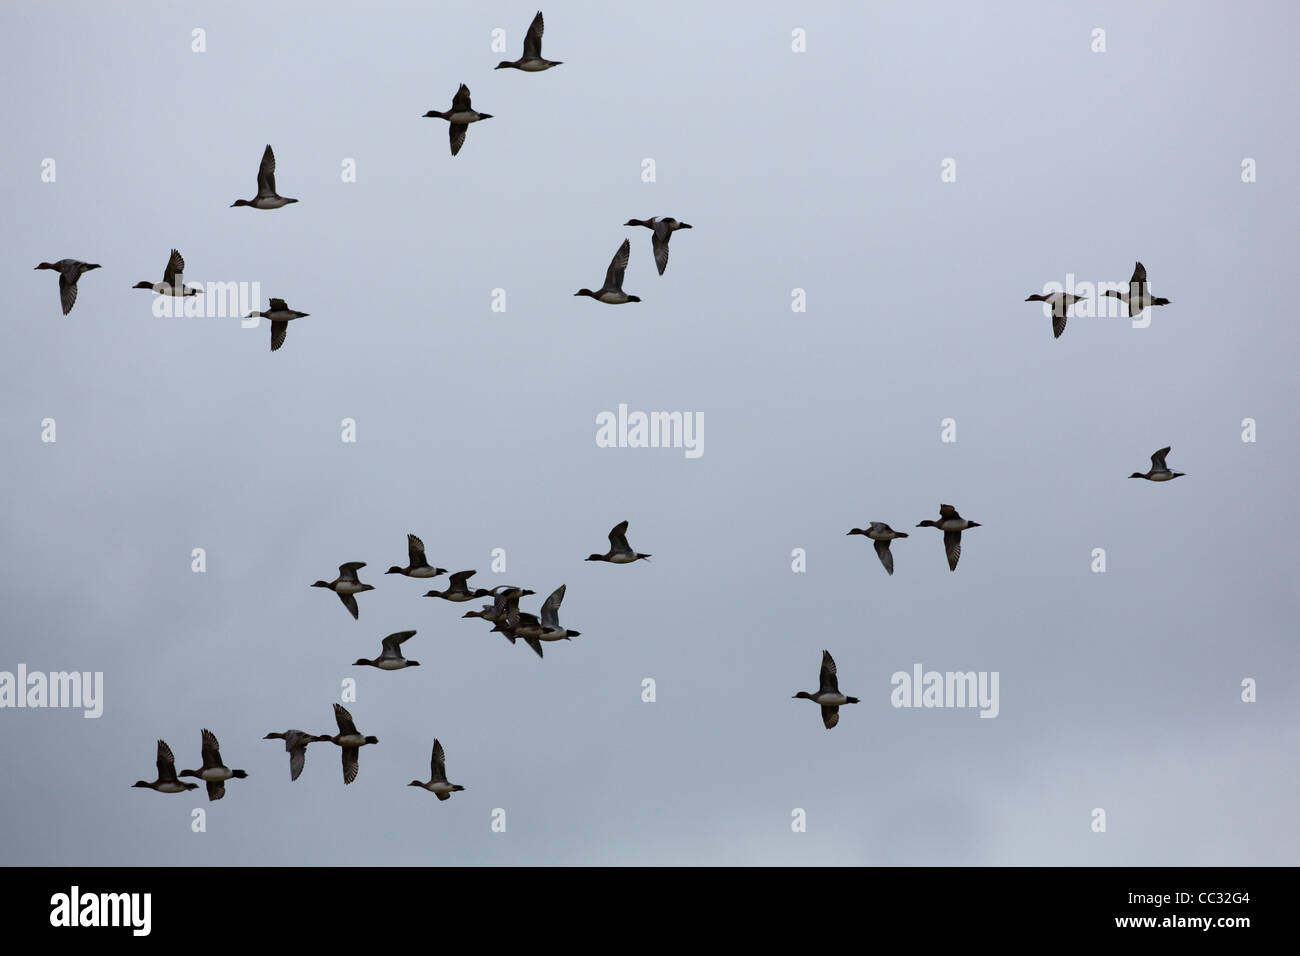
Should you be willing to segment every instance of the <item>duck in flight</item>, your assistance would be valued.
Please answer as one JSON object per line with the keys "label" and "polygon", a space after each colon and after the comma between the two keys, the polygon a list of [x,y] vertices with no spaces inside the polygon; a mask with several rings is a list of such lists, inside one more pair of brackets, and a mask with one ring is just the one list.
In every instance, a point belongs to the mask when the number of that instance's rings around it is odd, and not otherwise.
{"label": "duck in flight", "polygon": [[382,670],[396,670],[419,665],[418,661],[406,659],[401,655],[400,645],[418,632],[411,630],[390,634],[382,640],[382,648],[380,656],[372,660],[362,658],[355,661],[354,666],[373,666]]}
{"label": "duck in flight", "polygon": [[236,200],[230,208],[245,206],[263,210],[276,209],[298,201],[297,199],[278,196],[276,189],[275,178],[276,160],[271,146],[267,144],[257,173],[257,195],[251,200]]}
{"label": "duck in flight", "polygon": [[1169,470],[1166,463],[1166,456],[1171,452],[1171,446],[1167,446],[1151,454],[1151,467],[1147,473],[1132,473],[1129,478],[1139,478],[1159,482],[1168,481],[1186,474]]}
{"label": "duck in flight", "polygon": [[243,770],[227,768],[222,762],[218,740],[206,727],[201,732],[201,745],[202,765],[199,770],[185,770],[181,772],[180,777],[194,777],[205,780],[209,801],[221,800],[225,794],[225,781],[232,779],[244,779],[248,774]]}
{"label": "duck in flight", "polygon": [[585,288],[580,289],[574,296],[588,296],[606,304],[622,304],[642,301],[639,297],[626,294],[622,288],[625,273],[630,257],[630,241],[625,238],[609,265],[603,285],[599,290],[595,291]]}
{"label": "duck in flight", "polygon": [[628,543],[626,536],[629,523],[626,519],[617,525],[609,532],[610,550],[605,554],[591,554],[584,560],[589,561],[601,561],[618,564],[632,563],[637,560],[648,559],[653,555],[634,552]]}
{"label": "duck in flight", "polygon": [[1067,323],[1067,313],[1070,307],[1085,297],[1061,292],[1054,292],[1048,295],[1038,294],[1031,295],[1023,301],[1029,302],[1033,301],[1042,302],[1050,306],[1050,313],[1054,338],[1059,338],[1064,331]]}
{"label": "duck in flight", "polygon": [[981,526],[979,523],[967,520],[961,517],[953,506],[946,504],[941,504],[939,521],[927,520],[921,521],[916,527],[934,527],[944,532],[944,545],[950,570],[955,571],[961,552],[961,535],[964,530]]}
{"label": "duck in flight", "polygon": [[405,569],[397,566],[390,567],[386,574],[399,574],[414,578],[433,578],[446,573],[446,569],[433,567],[427,562],[424,544],[420,538],[413,534],[408,534],[408,565]]}
{"label": "duck in flight", "polygon": [[351,562],[339,566],[339,575],[333,582],[326,582],[322,580],[315,582],[310,586],[331,589],[337,594],[344,605],[355,619],[359,619],[359,611],[355,595],[374,589],[371,585],[362,584],[359,580],[357,574],[358,570],[366,566],[366,562]]}
{"label": "duck in flight", "polygon": [[197,788],[199,784],[180,781],[177,776],[174,757],[170,747],[160,738],[157,742],[157,780],[150,782],[141,780],[131,785],[136,788],[146,788],[163,793],[180,793]]}
{"label": "duck in flight", "polygon": [[313,742],[328,742],[332,739],[327,736],[320,736],[309,734],[300,730],[291,729],[284,732],[270,732],[262,739],[280,739],[285,741],[285,750],[289,753],[291,776],[291,781],[297,781],[305,765],[305,757],[307,746]]}
{"label": "duck in flight", "polygon": [[1129,317],[1139,316],[1148,306],[1161,306],[1171,304],[1171,299],[1152,297],[1148,285],[1146,268],[1139,260],[1136,264],[1127,290],[1121,291],[1106,289],[1103,294],[1121,300],[1127,307]]}
{"label": "duck in flight", "polygon": [[345,786],[354,781],[359,771],[359,748],[368,744],[376,744],[380,741],[374,736],[363,736],[357,730],[350,712],[336,702],[333,706],[339,733],[333,736],[319,736],[317,740],[333,742],[342,748],[342,769]]}
{"label": "duck in flight", "polygon": [[892,576],[894,572],[894,564],[892,554],[890,550],[890,541],[897,538],[907,538],[908,534],[895,531],[884,522],[872,521],[866,529],[854,528],[846,534],[851,535],[863,535],[874,541],[875,550],[881,562],[888,574]]}
{"label": "duck in flight", "polygon": [[134,285],[133,289],[149,289],[159,294],[178,297],[193,296],[201,294],[201,289],[186,287],[183,282],[183,275],[185,267],[185,261],[177,249],[173,248],[161,283],[153,283],[143,280]]}
{"label": "duck in flight", "polygon": [[435,739],[432,752],[430,781],[426,782],[414,780],[407,786],[414,786],[423,788],[436,795],[441,802],[449,799],[452,793],[466,790],[464,786],[448,783],[445,767],[445,753],[439,740]]}
{"label": "duck in flight", "polygon": [[512,68],[527,72],[540,72],[555,66],[561,65],[563,61],[552,61],[544,59],[541,54],[544,21],[542,12],[538,10],[524,38],[522,57],[515,61],[501,61],[495,69]]}
{"label": "duck in flight", "polygon": [[310,314],[288,308],[285,300],[278,298],[271,298],[268,312],[255,311],[250,313],[244,318],[265,318],[270,321],[271,337],[271,352],[277,351],[283,344],[287,335],[288,321],[306,316]]}
{"label": "duck in flight", "polygon": [[653,217],[645,220],[631,219],[626,222],[624,226],[643,226],[652,230],[652,248],[658,272],[661,276],[665,272],[669,259],[669,241],[673,232],[682,229],[693,229],[690,224],[680,222],[672,217]]}
{"label": "duck in flight", "polygon": [[820,705],[824,726],[828,731],[838,724],[840,706],[859,703],[859,699],[842,694],[838,688],[836,663],[828,651],[824,649],[820,673],[820,689],[815,693],[801,691],[794,695],[792,699],[808,699]]}
{"label": "duck in flight", "polygon": [[431,110],[422,115],[426,118],[441,118],[449,121],[450,149],[453,156],[457,155],[465,140],[468,124],[492,118],[492,114],[480,113],[472,108],[470,89],[462,83],[454,97],[451,108],[446,111]]}
{"label": "duck in flight", "polygon": [[69,314],[77,298],[77,283],[80,276],[86,272],[102,267],[98,264],[88,263],[73,259],[63,259],[52,263],[48,262],[41,262],[34,270],[51,270],[59,272],[59,286],[62,311],[64,315]]}
{"label": "duck in flight", "polygon": [[492,596],[492,592],[486,589],[478,588],[472,591],[467,587],[468,578],[476,574],[476,570],[467,570],[450,575],[448,588],[444,591],[430,590],[423,596],[440,598],[457,603],[461,603],[478,598]]}

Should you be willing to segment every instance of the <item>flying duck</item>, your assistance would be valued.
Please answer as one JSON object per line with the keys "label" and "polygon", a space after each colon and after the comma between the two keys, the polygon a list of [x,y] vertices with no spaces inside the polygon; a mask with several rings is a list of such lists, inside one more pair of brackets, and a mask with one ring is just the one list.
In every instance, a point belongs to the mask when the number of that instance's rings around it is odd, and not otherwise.
{"label": "flying duck", "polygon": [[328,742],[332,738],[309,734],[300,730],[291,729],[284,732],[270,732],[262,739],[281,739],[285,741],[285,749],[289,754],[290,759],[291,781],[297,781],[304,767],[306,750],[308,745],[313,742]]}
{"label": "flying duck", "polygon": [[981,526],[979,523],[963,519],[952,505],[940,504],[940,518],[937,522],[929,519],[919,522],[917,527],[936,527],[944,532],[944,544],[950,570],[955,571],[961,552],[961,534],[963,530]]}
{"label": "flying duck", "polygon": [[272,147],[268,144],[265,149],[257,175],[258,194],[251,200],[236,200],[231,207],[247,206],[252,208],[266,210],[279,208],[285,205],[298,202],[298,200],[279,196],[276,191],[275,176],[276,162]]}
{"label": "flying duck", "polygon": [[362,658],[355,661],[354,666],[370,665],[383,670],[395,670],[413,666],[420,666],[418,661],[405,659],[401,654],[400,645],[414,635],[415,630],[392,633],[382,640],[382,650],[380,656],[372,660]]}
{"label": "flying duck", "polygon": [[820,672],[820,690],[815,693],[801,691],[794,695],[792,699],[808,699],[820,705],[825,729],[830,730],[837,725],[839,718],[839,707],[846,704],[855,704],[859,702],[858,698],[846,696],[838,690],[836,663],[828,651],[824,649]]}
{"label": "flying duck", "polygon": [[133,289],[148,289],[163,295],[179,297],[200,295],[201,290],[185,287],[182,278],[185,267],[185,261],[177,249],[173,248],[161,283],[153,283],[143,280],[134,285]]}
{"label": "flying duck", "polygon": [[431,776],[428,782],[414,780],[407,786],[414,786],[423,788],[436,795],[441,802],[450,798],[451,793],[466,790],[463,786],[449,783],[446,776],[445,765],[445,753],[438,739],[434,739],[431,763]]}
{"label": "flying duck", "polygon": [[308,316],[309,314],[288,308],[285,300],[278,298],[271,298],[268,312],[255,311],[248,314],[245,318],[265,318],[269,320],[271,332],[271,352],[277,351],[283,344],[287,333],[288,322],[294,319]]}
{"label": "flying duck", "polygon": [[147,788],[163,793],[180,793],[197,788],[198,784],[179,781],[177,776],[173,753],[165,741],[159,739],[157,743],[157,768],[158,776],[155,781],[149,782],[141,780],[134,783],[132,787]]}
{"label": "flying duck", "polygon": [[53,270],[59,272],[59,287],[63,315],[69,314],[77,298],[77,282],[82,274],[91,270],[101,268],[99,264],[86,263],[75,259],[63,259],[53,263],[41,262],[34,270]]}
{"label": "flying duck", "polygon": [[1171,450],[1171,446],[1167,446],[1151,454],[1151,469],[1146,473],[1132,473],[1129,478],[1140,478],[1159,482],[1168,481],[1185,475],[1185,473],[1175,472],[1169,469],[1166,464],[1166,457]]}
{"label": "flying duck", "polygon": [[1147,281],[1147,272],[1143,264],[1139,260],[1136,264],[1127,291],[1120,291],[1108,289],[1102,294],[1119,299],[1126,304],[1129,317],[1140,315],[1148,306],[1161,306],[1171,304],[1170,300],[1166,298],[1155,298],[1151,296]]}
{"label": "flying duck", "polygon": [[622,304],[642,301],[639,297],[626,294],[622,288],[625,273],[630,257],[630,241],[625,239],[617,251],[608,268],[603,286],[594,292],[584,287],[573,295],[578,296],[588,296],[607,304]]}
{"label": "flying duck", "polygon": [[1055,292],[1048,295],[1034,294],[1023,300],[1027,302],[1033,301],[1042,302],[1049,305],[1054,338],[1059,338],[1066,328],[1068,309],[1078,301],[1082,301],[1084,297],[1062,292]]}
{"label": "flying duck", "polygon": [[550,61],[543,58],[541,54],[542,39],[544,31],[544,23],[542,11],[538,11],[525,36],[522,57],[515,61],[501,61],[495,69],[512,68],[527,72],[539,72],[560,65],[564,61]]}
{"label": "flying duck", "polygon": [[431,110],[422,115],[427,118],[441,118],[449,121],[450,147],[452,156],[457,155],[464,143],[468,124],[490,118],[491,114],[481,113],[471,108],[471,96],[469,88],[462,83],[453,99],[451,108],[444,112]]}
{"label": "flying duck", "polygon": [[592,554],[587,557],[585,561],[602,561],[618,564],[631,563],[638,560],[651,558],[650,554],[637,553],[629,546],[626,535],[629,522],[625,520],[617,525],[609,532],[610,550],[604,555]]}
{"label": "flying duck", "polygon": [[415,578],[433,578],[446,573],[446,569],[433,567],[427,561],[425,554],[425,547],[421,539],[413,534],[408,534],[408,567],[404,568],[392,566],[385,574],[399,574]]}
{"label": "flying duck", "polygon": [[894,564],[889,542],[896,538],[907,538],[908,534],[895,531],[883,522],[872,521],[866,530],[855,528],[846,534],[851,535],[857,534],[865,536],[874,541],[874,548],[881,562],[888,574],[892,576],[894,572]]}
{"label": "flying duck", "polygon": [[359,771],[359,748],[368,744],[378,744],[378,737],[361,735],[356,728],[351,714],[337,702],[333,706],[337,723],[340,733],[333,736],[320,736],[317,740],[333,742],[342,748],[342,766],[345,785],[354,781]]}
{"label": "flying duck", "polygon": [[659,275],[663,275],[667,266],[669,258],[669,241],[673,232],[680,229],[689,229],[693,228],[690,224],[682,223],[671,217],[652,217],[646,220],[631,219],[626,222],[624,226],[643,226],[652,229],[652,248]]}
{"label": "flying duck", "polygon": [[472,591],[468,590],[467,579],[477,573],[474,570],[456,572],[450,576],[447,591],[430,590],[423,596],[441,598],[453,602],[460,603],[483,597],[491,596],[491,592],[486,589],[479,588]]}
{"label": "flying duck", "polygon": [[185,770],[180,773],[181,777],[194,777],[205,780],[209,801],[221,800],[225,794],[225,781],[233,778],[240,779],[247,778],[245,770],[231,769],[223,765],[220,753],[219,744],[215,735],[205,728],[201,732],[202,745],[201,749],[202,759],[202,766],[200,770]]}
{"label": "flying duck", "polygon": [[332,583],[319,580],[310,586],[326,588],[334,591],[347,609],[355,619],[359,619],[359,611],[355,595],[375,588],[370,585],[363,584],[358,580],[357,571],[366,566],[366,562],[351,562],[339,566],[339,575]]}

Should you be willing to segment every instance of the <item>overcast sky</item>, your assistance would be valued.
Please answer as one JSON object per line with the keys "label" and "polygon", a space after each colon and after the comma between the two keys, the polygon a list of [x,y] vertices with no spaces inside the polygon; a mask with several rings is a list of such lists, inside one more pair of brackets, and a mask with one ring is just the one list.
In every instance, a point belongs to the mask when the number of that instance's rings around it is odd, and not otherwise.
{"label": "overcast sky", "polygon": [[[564,64],[540,75],[492,68],[519,55],[533,4],[6,4],[0,7],[7,308],[0,364],[2,671],[103,671],[104,710],[0,710],[0,847],[13,864],[1297,864],[1300,708],[1296,637],[1297,329],[1290,292],[1297,261],[1296,9],[1286,4],[1155,3],[707,4],[547,3],[544,54]],[[435,565],[537,590],[523,609],[567,583],[560,622],[583,633],[537,657],[423,591],[444,585],[382,574],[405,559],[405,534],[420,534]],[[231,318],[156,318],[138,280],[157,281],[174,246],[192,282],[253,282],[303,312],[280,349]],[[1140,259],[1163,306],[1144,329],[1119,316],[1073,317],[1059,341],[1032,294],[1055,282],[1125,282]],[[891,707],[891,674],[924,669],[999,672],[1000,713]],[[154,774],[155,739],[167,739],[181,769],[198,765],[201,727],[218,734],[226,764],[249,771],[218,801],[130,789]],[[703,450],[597,447],[596,417],[619,407],[703,415]],[[272,729],[336,733],[330,708],[352,676],[357,727],[380,738],[345,788],[334,744],[314,744],[297,783]],[[835,655],[842,691],[861,698],[829,733],[799,690],[816,690],[822,649]],[[597,286],[622,239],[633,241],[624,289],[644,301],[612,308],[572,293]],[[487,119],[452,158],[442,111],[462,81]],[[265,144],[275,147],[278,191],[301,202],[273,212],[244,209]],[[60,314],[56,276],[32,267],[64,257],[94,262],[70,316]],[[954,574],[932,528],[941,502],[975,521]],[[359,622],[312,582],[365,560]],[[665,276],[655,273],[649,232],[623,222],[658,215],[683,219]],[[417,668],[390,673],[350,665],[405,628]],[[865,539],[844,534],[875,519],[905,531],[888,578]],[[435,736],[461,792],[445,803],[404,784],[427,776]],[[584,563],[622,519],[646,563]],[[1164,445],[1182,480],[1128,481]]]}

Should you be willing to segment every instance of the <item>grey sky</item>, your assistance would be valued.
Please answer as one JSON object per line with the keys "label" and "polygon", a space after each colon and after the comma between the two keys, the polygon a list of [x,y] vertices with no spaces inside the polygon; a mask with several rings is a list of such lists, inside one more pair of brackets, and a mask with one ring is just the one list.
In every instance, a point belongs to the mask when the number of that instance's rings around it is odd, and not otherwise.
{"label": "grey sky", "polygon": [[[6,453],[0,669],[104,671],[105,712],[0,710],[0,844],[6,864],[510,864],[631,863],[1296,864],[1300,670],[1296,656],[1296,323],[1287,292],[1297,259],[1295,8],[1263,3],[929,4],[715,5],[667,1],[637,7],[547,2],[544,54],[565,64],[538,76],[491,68],[517,56],[536,5],[300,4],[0,6],[9,301],[0,434]],[[583,636],[537,657],[422,592],[442,585],[382,574],[405,559],[405,533],[420,534],[434,564],[540,592],[568,584],[561,620]],[[155,319],[139,279],[157,280],[173,245],[185,254],[189,282],[250,281],[308,314],[271,355],[266,331],[223,318]],[[1141,330],[1119,317],[1073,318],[1059,341],[1030,295],[1048,283],[1125,281],[1139,259],[1167,305]],[[925,668],[1000,672],[1000,714],[892,708],[890,674]],[[155,739],[167,739],[181,768],[198,764],[200,727],[216,732],[227,764],[248,770],[220,802],[130,790],[153,773]],[[596,415],[619,407],[703,413],[705,450],[597,448]],[[379,738],[346,788],[333,745],[313,745],[297,783],[271,730],[329,732],[342,678],[357,678],[356,724]],[[814,690],[822,648],[834,653],[843,691],[861,698],[829,733],[797,690]],[[625,288],[645,301],[612,308],[572,294],[595,286],[623,238],[633,241]],[[913,527],[946,501],[977,522],[950,574],[937,530]],[[227,208],[250,195],[264,145],[275,146],[279,192],[300,203],[272,212]],[[453,159],[441,111],[463,81],[486,113]],[[351,668],[390,632],[413,628],[414,671]],[[59,313],[56,277],[33,266],[66,257],[96,262],[69,317]],[[621,223],[657,214],[685,219],[665,276],[655,274],[648,231]],[[359,622],[310,582],[365,560]],[[625,518],[633,547],[655,557],[624,568],[582,561]],[[904,531],[891,579],[853,528],[874,519]],[[425,777],[434,736],[462,793],[445,803],[404,784]],[[1184,479],[1162,485],[1125,479],[1165,444]],[[207,833],[190,833],[192,808],[207,810]],[[1107,833],[1090,832],[1092,808],[1107,809]],[[807,549],[807,573],[791,573],[791,549]],[[340,442],[341,419],[357,420],[358,442]],[[207,573],[190,572],[193,547],[207,549]],[[1240,181],[1244,157],[1258,161],[1258,183]],[[1239,700],[1246,677],[1259,681],[1258,703]],[[490,573],[496,547],[507,549],[508,574]],[[57,420],[57,444],[40,441],[42,419]],[[807,833],[791,833],[792,809],[807,810]],[[792,29],[807,30],[807,53],[791,52]],[[1095,547],[1106,548],[1108,572],[1090,572]],[[1258,422],[1258,442],[1241,442],[1243,418]]]}

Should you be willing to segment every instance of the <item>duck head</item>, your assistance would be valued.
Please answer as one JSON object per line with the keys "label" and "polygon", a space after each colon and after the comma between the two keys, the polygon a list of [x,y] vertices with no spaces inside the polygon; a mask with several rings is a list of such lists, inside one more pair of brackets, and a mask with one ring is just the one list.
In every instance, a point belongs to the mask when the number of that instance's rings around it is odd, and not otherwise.
{"label": "duck head", "polygon": [[793,695],[792,699],[813,699],[813,695],[808,692],[801,691]]}
{"label": "duck head", "polygon": [[583,288],[574,293],[575,296],[587,296],[595,298],[597,294],[591,290],[586,288]]}

